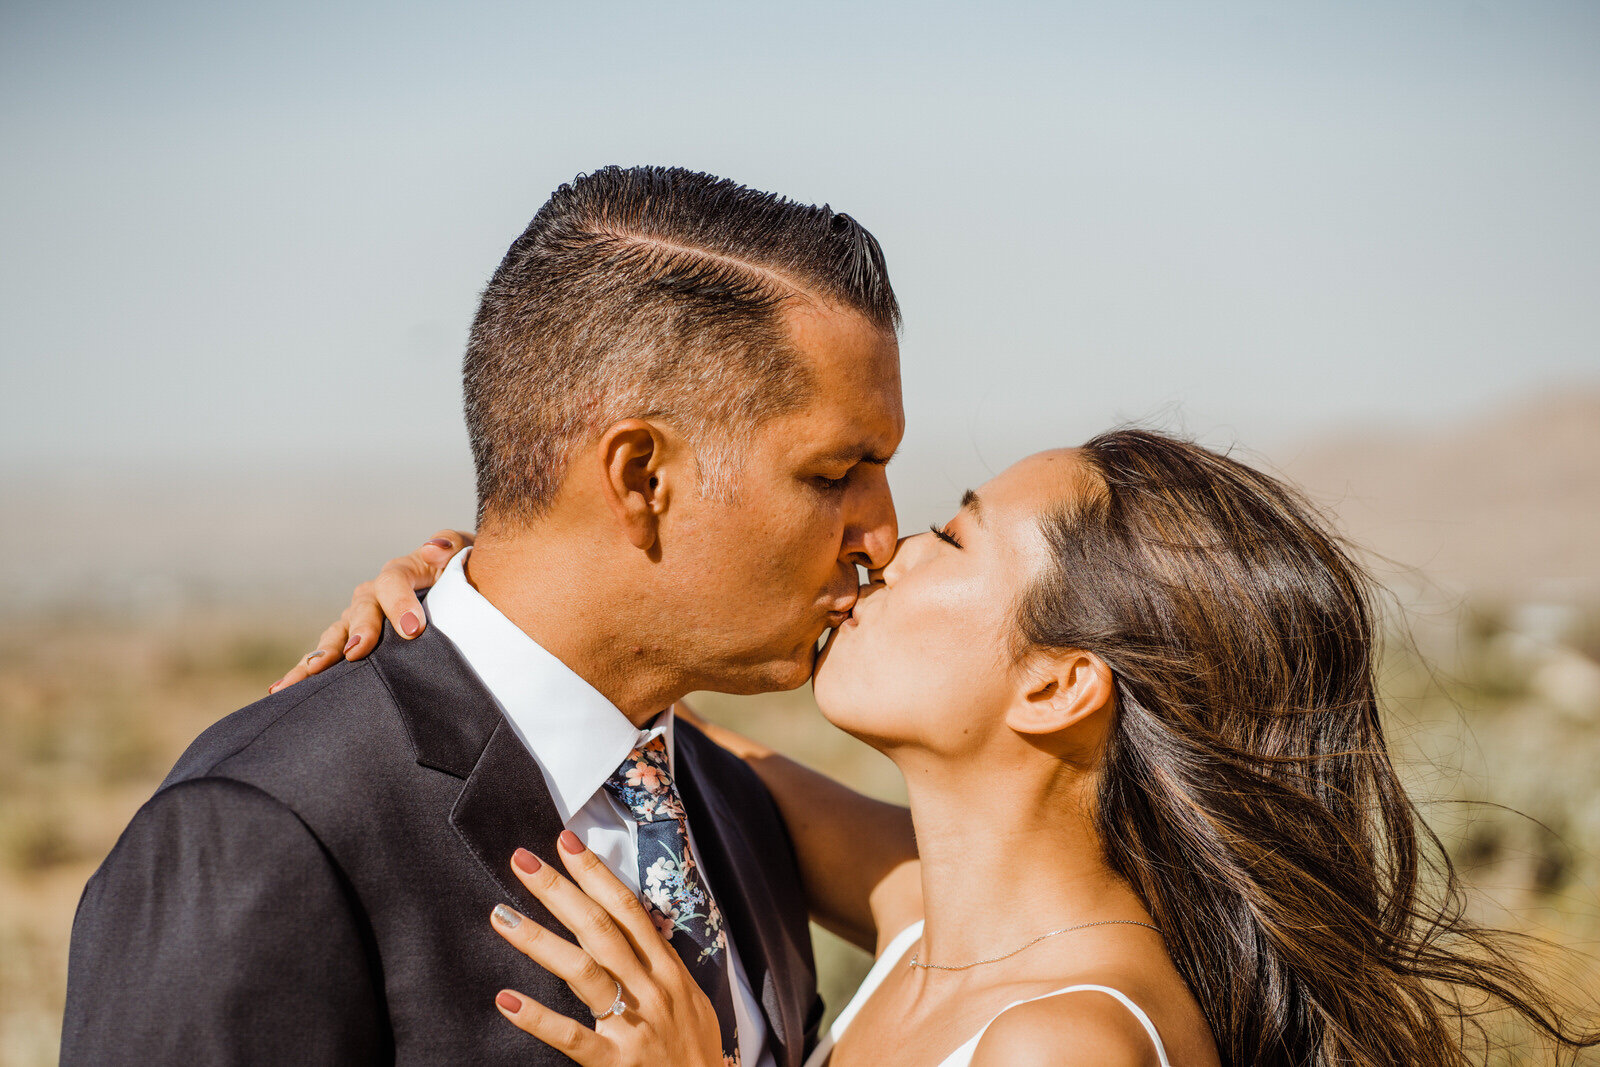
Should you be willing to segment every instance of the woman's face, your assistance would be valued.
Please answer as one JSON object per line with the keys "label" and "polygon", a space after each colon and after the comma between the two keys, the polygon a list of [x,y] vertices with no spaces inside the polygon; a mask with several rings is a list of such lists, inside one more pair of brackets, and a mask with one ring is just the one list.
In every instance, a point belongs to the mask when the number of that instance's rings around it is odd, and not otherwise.
{"label": "woman's face", "polygon": [[1006,710],[1022,695],[1026,683],[1013,654],[1017,603],[1046,561],[1047,548],[1040,526],[1041,516],[1074,497],[1082,470],[1073,450],[1054,450],[1027,457],[965,497],[958,514],[940,529],[903,538],[893,559],[861,593],[851,616],[831,636],[820,657],[814,680],[816,700],[827,718],[842,729],[885,750],[907,745],[948,752],[972,749],[1003,722]]}

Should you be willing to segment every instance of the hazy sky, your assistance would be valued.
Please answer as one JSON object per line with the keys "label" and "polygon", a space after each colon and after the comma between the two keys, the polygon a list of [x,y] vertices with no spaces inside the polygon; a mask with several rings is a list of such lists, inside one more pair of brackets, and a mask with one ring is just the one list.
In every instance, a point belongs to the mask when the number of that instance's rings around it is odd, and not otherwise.
{"label": "hazy sky", "polygon": [[14,465],[59,458],[99,467],[193,459],[294,465],[319,452],[338,462],[464,455],[456,377],[464,331],[486,276],[553,187],[576,173],[610,162],[684,164],[853,213],[882,239],[906,315],[903,348],[911,449],[921,456],[1018,433],[1065,444],[1119,418],[1177,411],[1193,429],[1267,442],[1331,424],[1451,417],[1506,396],[1600,375],[1600,3],[1408,2],[933,4],[299,4],[5,3],[0,11],[0,448]]}

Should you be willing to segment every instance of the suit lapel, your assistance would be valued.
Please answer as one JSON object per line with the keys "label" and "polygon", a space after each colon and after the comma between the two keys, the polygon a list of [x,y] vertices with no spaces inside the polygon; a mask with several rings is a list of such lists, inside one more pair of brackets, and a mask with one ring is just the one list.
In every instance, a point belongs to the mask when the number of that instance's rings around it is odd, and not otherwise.
{"label": "suit lapel", "polygon": [[699,854],[730,927],[744,972],[763,1009],[780,1065],[799,1064],[804,1039],[802,1009],[791,992],[796,981],[805,981],[795,974],[802,957],[780,923],[774,921],[779,907],[765,878],[759,856],[779,844],[752,842],[740,821],[738,807],[725,796],[714,776],[705,774],[701,747],[711,745],[700,733],[680,722],[676,728],[675,779],[685,804]]}
{"label": "suit lapel", "polygon": [[387,628],[371,659],[394,699],[414,747],[418,763],[465,780],[450,814],[449,822],[481,866],[517,909],[570,940],[571,936],[516,879],[509,866],[512,853],[521,846],[548,862],[555,862],[555,840],[563,828],[540,769],[500,713],[498,705],[449,640],[433,626],[408,642]]}
{"label": "suit lapel", "polygon": [[[388,628],[370,659],[395,702],[415,750],[417,762],[464,781],[448,820],[486,873],[516,908],[544,927],[569,940],[576,940],[517,880],[509,867],[511,854],[521,846],[560,869],[555,840],[563,828],[540,769],[500,713],[497,703],[449,640],[432,626],[408,642]],[[808,946],[800,947],[776,918],[782,908],[766,878],[763,857],[789,846],[783,841],[754,841],[739,820],[740,808],[707,769],[713,745],[696,730],[680,722],[676,731],[676,780],[682,794],[702,861],[728,921],[746,977],[760,1002],[780,1067],[798,1067],[804,1048],[804,1008],[795,990],[812,986]],[[581,1002],[548,1004],[573,1018],[584,1018]]]}
{"label": "suit lapel", "polygon": [[537,764],[504,721],[495,730],[451,811],[450,822],[480,863],[524,913],[536,918],[542,925],[559,930],[560,926],[517,880],[510,867],[511,855],[519,848],[526,848],[545,862],[561,867],[555,852],[556,841],[563,827]]}

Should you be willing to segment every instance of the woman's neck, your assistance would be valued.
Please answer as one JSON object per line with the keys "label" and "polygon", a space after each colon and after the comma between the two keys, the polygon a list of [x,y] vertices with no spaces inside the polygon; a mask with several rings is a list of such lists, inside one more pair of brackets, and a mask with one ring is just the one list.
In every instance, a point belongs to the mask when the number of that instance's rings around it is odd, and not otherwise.
{"label": "woman's neck", "polygon": [[922,962],[953,966],[988,959],[1019,948],[1038,935],[1072,925],[1107,920],[1151,921],[1134,891],[1106,864],[1092,821],[1092,782],[1077,769],[1029,752],[1008,766],[966,758],[905,768],[921,861],[926,924],[919,952]]}

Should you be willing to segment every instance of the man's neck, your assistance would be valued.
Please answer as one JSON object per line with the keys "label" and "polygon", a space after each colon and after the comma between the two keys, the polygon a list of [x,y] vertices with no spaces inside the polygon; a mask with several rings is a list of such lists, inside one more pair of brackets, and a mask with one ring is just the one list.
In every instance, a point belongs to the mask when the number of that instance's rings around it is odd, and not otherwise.
{"label": "man's neck", "polygon": [[671,669],[651,635],[641,633],[640,617],[612,595],[605,578],[584,562],[594,558],[592,545],[586,552],[558,537],[499,537],[482,536],[466,562],[465,575],[470,584],[516,626],[605,696],[632,722],[641,728],[663,710],[688,693],[679,674]]}

